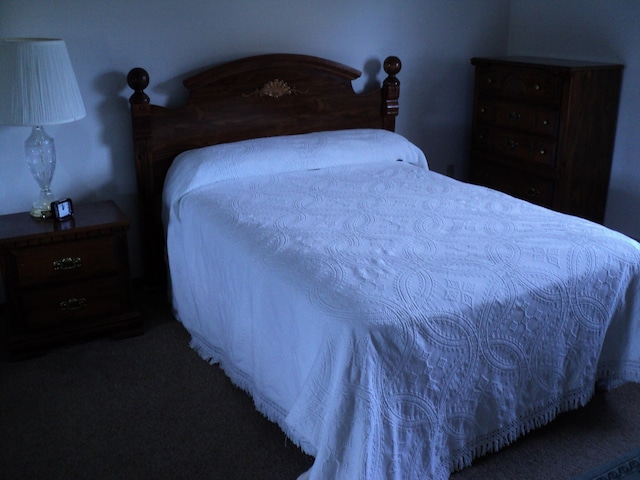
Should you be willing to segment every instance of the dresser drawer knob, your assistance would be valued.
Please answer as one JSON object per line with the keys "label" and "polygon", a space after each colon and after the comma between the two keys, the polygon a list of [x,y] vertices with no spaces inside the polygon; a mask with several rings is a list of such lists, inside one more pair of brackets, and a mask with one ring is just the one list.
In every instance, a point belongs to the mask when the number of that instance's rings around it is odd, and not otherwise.
{"label": "dresser drawer knob", "polygon": [[540,90],[541,86],[540,88],[540,85],[536,84],[534,87],[536,91]]}
{"label": "dresser drawer knob", "polygon": [[510,149],[514,149],[518,146],[518,142],[512,139],[509,139],[505,141],[505,145]]}
{"label": "dresser drawer knob", "polygon": [[57,260],[53,260],[53,269],[57,271],[60,270],[70,270],[82,267],[82,261],[81,257],[67,257]]}
{"label": "dresser drawer knob", "polygon": [[87,304],[86,298],[73,298],[69,298],[69,299],[65,301],[61,301],[59,305],[61,311],[72,311],[81,309],[86,308]]}
{"label": "dresser drawer knob", "polygon": [[534,198],[540,195],[540,191],[534,187],[529,187],[527,191],[527,196],[531,198]]}
{"label": "dresser drawer knob", "polygon": [[519,120],[521,116],[516,112],[513,111],[509,113],[508,118],[513,121],[515,121]]}
{"label": "dresser drawer knob", "polygon": [[546,153],[545,149],[541,149],[539,153],[541,154],[539,155],[545,155]]}

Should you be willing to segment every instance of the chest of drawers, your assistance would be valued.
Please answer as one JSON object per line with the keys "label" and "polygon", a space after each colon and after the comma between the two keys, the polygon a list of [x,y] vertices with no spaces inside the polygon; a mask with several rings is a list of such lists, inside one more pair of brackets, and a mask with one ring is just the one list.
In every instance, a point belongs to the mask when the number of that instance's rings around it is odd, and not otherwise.
{"label": "chest of drawers", "polygon": [[75,215],[69,220],[58,222],[52,219],[36,219],[25,213],[0,216],[0,264],[7,302],[4,328],[8,342],[9,353],[16,358],[40,352],[54,344],[102,333],[121,335],[140,333],[140,317],[133,306],[126,234],[130,224],[115,203],[109,201],[77,206]]}
{"label": "chest of drawers", "polygon": [[547,207],[602,223],[604,218],[614,141],[623,66],[619,65],[525,57],[507,57],[503,58],[474,58],[470,61],[475,68],[474,105],[472,125],[471,181]]}

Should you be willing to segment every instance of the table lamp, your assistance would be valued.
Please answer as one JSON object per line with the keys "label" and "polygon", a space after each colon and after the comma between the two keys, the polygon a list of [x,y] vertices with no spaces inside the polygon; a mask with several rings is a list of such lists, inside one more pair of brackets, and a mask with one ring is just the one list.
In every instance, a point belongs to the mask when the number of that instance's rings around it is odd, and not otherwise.
{"label": "table lamp", "polygon": [[59,39],[27,38],[0,39],[0,124],[19,126],[33,126],[32,132],[25,142],[25,152],[29,170],[40,187],[40,197],[34,202],[30,214],[35,217],[46,217],[50,215],[51,202],[55,200],[50,188],[55,169],[56,161],[54,141],[44,130],[43,125],[60,124],[82,119],[86,114],[77,83],[64,41]]}

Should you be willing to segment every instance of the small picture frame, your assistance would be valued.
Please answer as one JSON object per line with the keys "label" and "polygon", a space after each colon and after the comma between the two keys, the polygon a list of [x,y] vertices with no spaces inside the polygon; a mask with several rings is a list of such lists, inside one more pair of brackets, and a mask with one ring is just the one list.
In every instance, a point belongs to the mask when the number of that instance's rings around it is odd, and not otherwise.
{"label": "small picture frame", "polygon": [[51,203],[51,214],[55,220],[60,221],[67,220],[73,216],[73,204],[70,198],[58,200]]}

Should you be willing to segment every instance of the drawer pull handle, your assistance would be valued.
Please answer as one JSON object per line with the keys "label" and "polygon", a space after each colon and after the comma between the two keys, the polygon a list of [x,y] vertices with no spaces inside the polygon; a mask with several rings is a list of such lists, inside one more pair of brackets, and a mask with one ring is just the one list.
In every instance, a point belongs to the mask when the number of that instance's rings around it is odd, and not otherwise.
{"label": "drawer pull handle", "polygon": [[57,271],[60,270],[70,270],[82,267],[82,261],[81,257],[67,257],[57,260],[53,260],[53,269]]}
{"label": "drawer pull handle", "polygon": [[505,143],[508,149],[515,149],[518,145],[518,144],[515,140],[511,139],[507,139]]}
{"label": "drawer pull handle", "polygon": [[546,153],[545,149],[541,149],[540,151],[540,155],[545,155]]}
{"label": "drawer pull handle", "polygon": [[490,77],[487,78],[487,83],[490,84],[494,83],[493,82],[493,79]]}
{"label": "drawer pull handle", "polygon": [[534,187],[529,187],[527,191],[527,196],[533,198],[539,196],[540,192],[539,190]]}
{"label": "drawer pull handle", "polygon": [[61,301],[59,305],[61,311],[73,311],[88,307],[87,306],[87,302],[86,298],[77,298],[73,297],[65,301]]}
{"label": "drawer pull handle", "polygon": [[543,120],[542,123],[545,127],[546,126],[549,124],[549,121],[547,120]]}
{"label": "drawer pull handle", "polygon": [[540,88],[540,85],[536,84],[534,88],[535,88],[536,91],[540,90],[541,86]]}
{"label": "drawer pull handle", "polygon": [[508,118],[513,121],[515,121],[519,120],[521,116],[517,112],[513,112],[513,111],[509,113]]}

